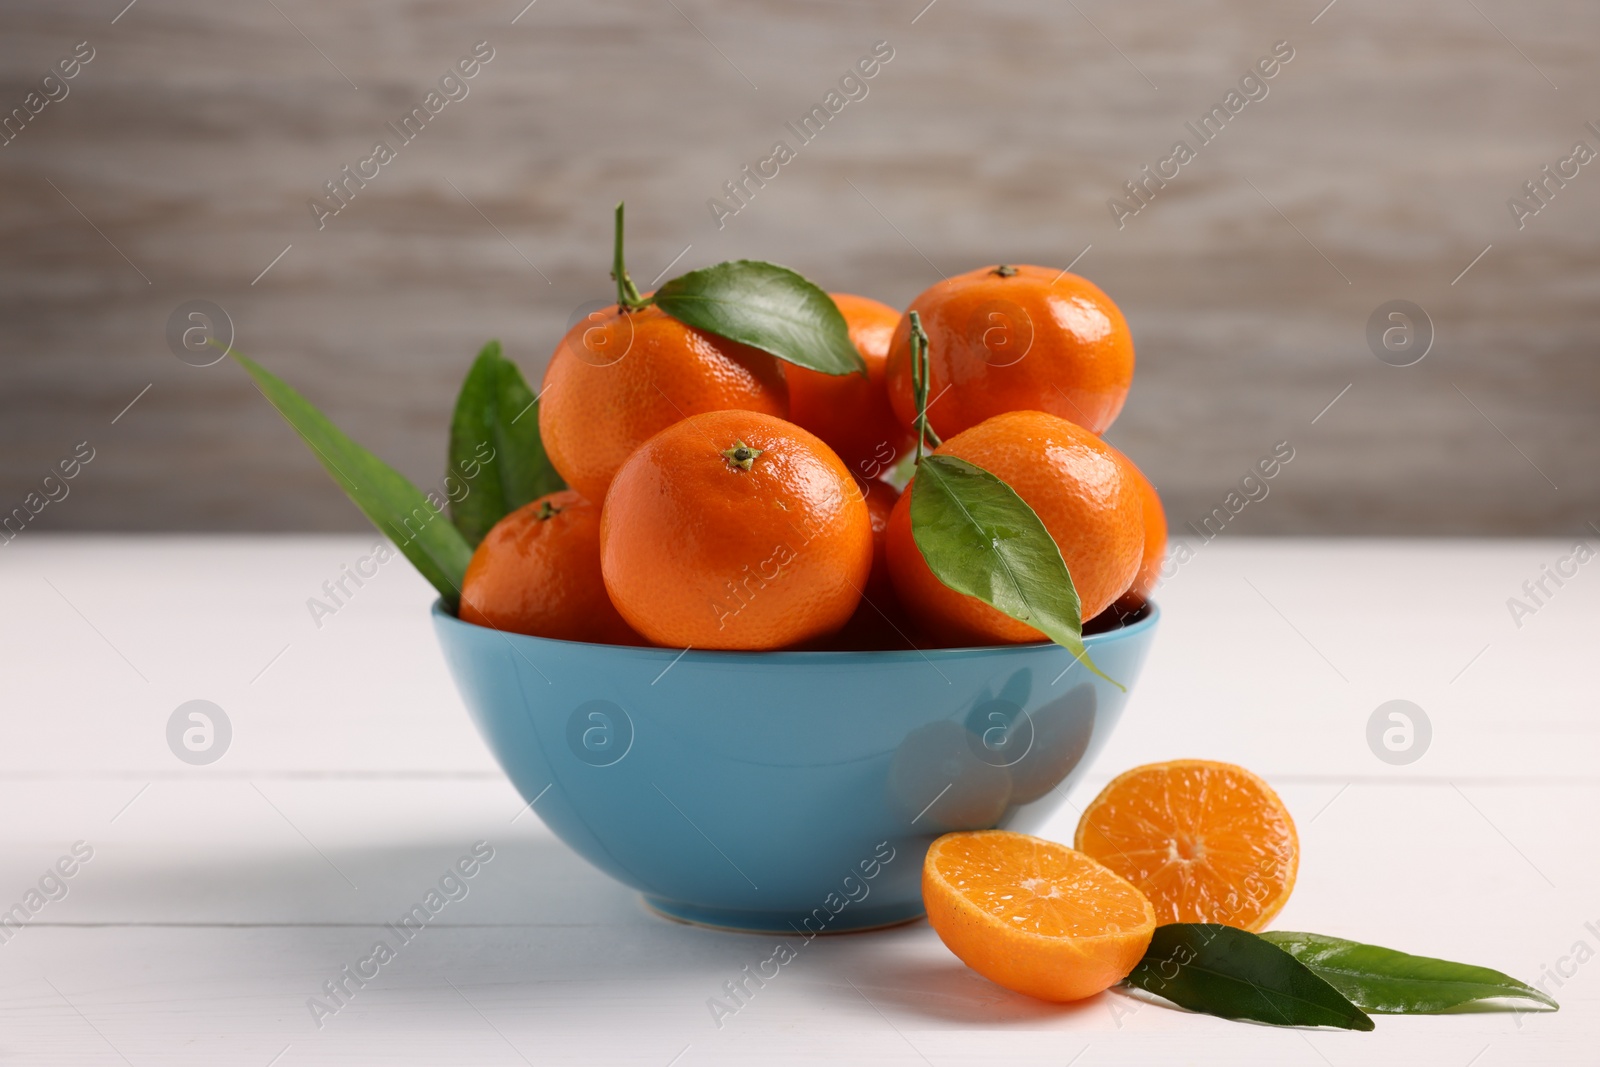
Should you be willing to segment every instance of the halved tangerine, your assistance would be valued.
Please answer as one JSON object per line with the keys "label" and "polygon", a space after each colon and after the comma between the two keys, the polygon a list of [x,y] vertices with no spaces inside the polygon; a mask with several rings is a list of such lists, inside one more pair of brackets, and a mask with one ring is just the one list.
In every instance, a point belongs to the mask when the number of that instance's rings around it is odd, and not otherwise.
{"label": "halved tangerine", "polygon": [[948,948],[969,967],[1007,989],[1050,1001],[1073,1001],[1096,994],[1124,978],[1141,959],[1153,935],[1157,922],[1151,903],[1132,885],[1091,857],[1060,844],[1009,831],[989,830],[946,834],[935,840],[924,862],[922,886],[929,922]]}
{"label": "halved tangerine", "polygon": [[1263,779],[1240,766],[1205,760],[1179,760],[1136,767],[1113,780],[1084,810],[1075,835],[1075,846],[1135,885],[1152,901],[1161,922],[1217,922],[1251,931],[1262,930],[1287,902],[1296,881],[1299,843],[1294,823],[1284,803]]}

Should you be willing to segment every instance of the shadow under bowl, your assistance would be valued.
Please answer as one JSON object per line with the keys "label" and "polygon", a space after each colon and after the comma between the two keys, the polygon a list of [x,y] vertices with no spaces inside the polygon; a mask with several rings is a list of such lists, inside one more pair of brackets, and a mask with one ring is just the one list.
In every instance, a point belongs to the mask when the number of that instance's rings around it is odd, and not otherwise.
{"label": "shadow under bowl", "polygon": [[[929,843],[945,832],[999,827],[1027,832],[1043,825],[1106,742],[1128,693],[1089,671],[1057,644],[870,652],[726,652],[583,644],[508,633],[464,623],[436,602],[432,617],[446,660],[475,723],[513,784],[559,838],[602,871],[643,893],[649,906],[674,919],[737,930],[808,934],[866,929],[921,917],[920,869]],[[1084,640],[1097,667],[1130,689],[1138,676],[1160,617],[1152,604],[1141,619]]]}

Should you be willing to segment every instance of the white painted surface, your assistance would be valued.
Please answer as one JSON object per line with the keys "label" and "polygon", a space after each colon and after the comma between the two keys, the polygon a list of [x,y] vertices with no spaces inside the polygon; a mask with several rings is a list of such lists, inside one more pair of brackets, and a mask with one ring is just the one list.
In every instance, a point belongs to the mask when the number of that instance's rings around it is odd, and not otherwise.
{"label": "white painted surface", "polygon": [[[0,945],[0,1063],[295,1066],[316,1063],[879,1064],[1254,1063],[1495,1065],[1592,1062],[1600,1035],[1600,963],[1586,963],[1558,989],[1559,1014],[1379,1018],[1376,1033],[1288,1032],[1192,1016],[1111,993],[1065,1008],[1011,995],[964,969],[925,925],[816,941],[719,1030],[705,1006],[724,981],[771,953],[770,939],[680,927],[648,916],[630,892],[587,867],[526,813],[475,735],[432,642],[424,583],[397,561],[317,630],[304,601],[370,542],[351,538],[19,538],[0,554],[3,742],[0,746],[0,908],[10,906],[78,839],[95,851],[29,926]],[[1533,981],[1582,941],[1600,951],[1600,871],[1590,821],[1600,798],[1592,661],[1600,631],[1600,563],[1584,568],[1517,629],[1504,602],[1566,550],[1561,543],[1252,541],[1223,539],[1202,549],[1161,591],[1166,624],[1124,720],[1086,788],[1137,762],[1187,755],[1232,759],[1269,776],[1299,819],[1303,853],[1299,889],[1279,923],[1485,964]],[[320,1030],[305,1004],[479,839],[496,850],[469,888]],[[224,707],[235,729],[230,751],[211,767],[187,767],[165,747],[165,722],[177,704],[201,697]],[[1378,703],[1412,699],[1432,718],[1434,741],[1417,763],[1393,768],[1367,750],[1364,725]],[[1068,839],[1076,814],[1065,809],[1049,833]]]}

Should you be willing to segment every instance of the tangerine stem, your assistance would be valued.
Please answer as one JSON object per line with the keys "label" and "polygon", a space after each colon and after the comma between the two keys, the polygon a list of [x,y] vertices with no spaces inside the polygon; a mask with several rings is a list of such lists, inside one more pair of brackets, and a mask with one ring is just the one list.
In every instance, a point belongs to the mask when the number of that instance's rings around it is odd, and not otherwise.
{"label": "tangerine stem", "polygon": [[727,461],[730,467],[740,470],[748,471],[752,469],[754,460],[762,454],[764,450],[755,449],[741,440],[736,442],[734,446],[721,453]]}
{"label": "tangerine stem", "polygon": [[929,385],[928,337],[922,325],[919,312],[913,309],[910,314],[910,340],[914,402],[917,413],[914,427],[916,435],[916,463],[920,464],[925,442],[936,448],[941,442],[937,435],[928,424],[927,413]]}
{"label": "tangerine stem", "polygon": [[642,298],[627,271],[624,258],[624,203],[620,201],[615,208],[614,253],[612,276],[616,281],[618,293],[618,306],[625,309],[636,309],[645,306],[649,302]]}

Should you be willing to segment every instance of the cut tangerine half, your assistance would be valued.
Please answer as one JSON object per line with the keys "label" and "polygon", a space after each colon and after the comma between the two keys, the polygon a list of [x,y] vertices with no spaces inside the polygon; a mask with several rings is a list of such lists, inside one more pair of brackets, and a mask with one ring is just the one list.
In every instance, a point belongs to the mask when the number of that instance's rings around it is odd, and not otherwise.
{"label": "cut tangerine half", "polygon": [[946,946],[969,967],[1007,989],[1050,1001],[1073,1001],[1096,994],[1124,978],[1143,957],[1157,924],[1152,905],[1135,887],[1092,858],[1060,844],[1009,831],[987,830],[944,834],[931,845],[923,869],[922,891],[929,922]]}
{"label": "cut tangerine half", "polygon": [[1299,841],[1293,821],[1283,802],[1263,779],[1238,765],[1204,760],[1179,760],[1136,767],[1113,780],[1082,812],[1074,845],[1138,887],[1151,901],[1161,922],[1218,922],[1250,931],[1262,930],[1287,902],[1296,881]]}

